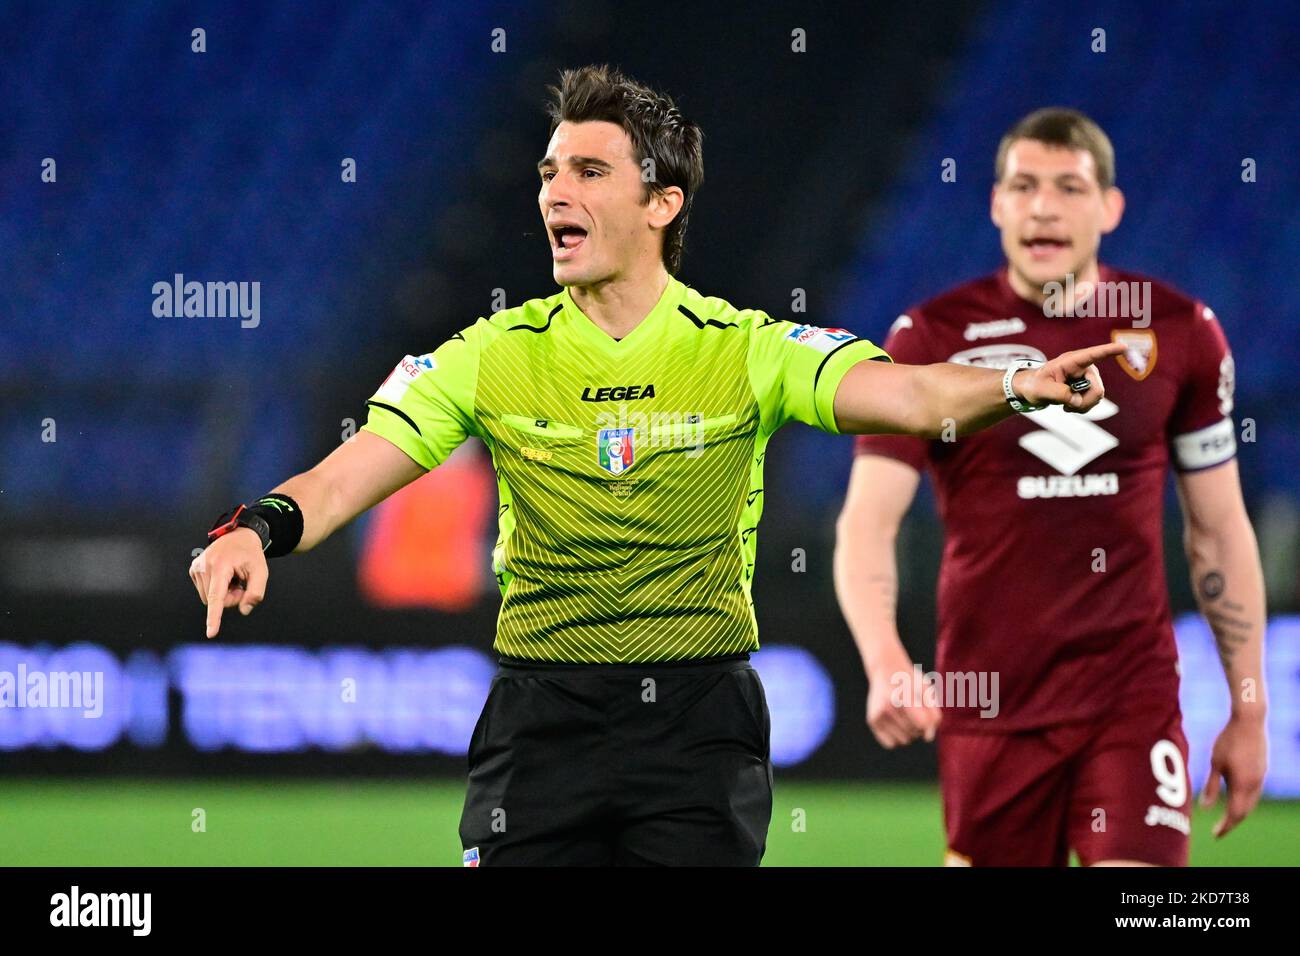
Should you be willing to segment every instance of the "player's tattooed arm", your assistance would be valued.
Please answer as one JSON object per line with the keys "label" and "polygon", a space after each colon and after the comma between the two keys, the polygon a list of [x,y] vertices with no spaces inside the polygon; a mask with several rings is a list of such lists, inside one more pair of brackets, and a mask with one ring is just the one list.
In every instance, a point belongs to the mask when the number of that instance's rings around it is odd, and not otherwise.
{"label": "player's tattooed arm", "polygon": [[869,598],[878,602],[882,614],[894,615],[896,611],[897,593],[897,579],[895,575],[878,573],[868,575],[863,582],[864,588],[867,592]]}
{"label": "player's tattooed arm", "polygon": [[1202,574],[1197,582],[1198,602],[1213,631],[1220,658],[1226,669],[1239,648],[1250,644],[1255,627],[1255,623],[1240,616],[1245,613],[1244,605],[1223,596],[1226,588],[1226,580],[1222,571],[1215,569]]}
{"label": "player's tattooed arm", "polygon": [[1242,502],[1235,460],[1211,469],[1179,475],[1177,484],[1185,518],[1184,542],[1196,601],[1212,630],[1223,669],[1232,691],[1232,715],[1262,721],[1267,710],[1263,677],[1263,648],[1266,614],[1263,577],[1254,533]]}
{"label": "player's tattooed arm", "polygon": [[1226,835],[1252,811],[1260,798],[1267,769],[1266,692],[1263,676],[1263,647],[1266,613],[1263,579],[1255,537],[1242,501],[1235,460],[1212,468],[1178,476],[1177,486],[1185,517],[1185,542],[1196,599],[1212,629],[1231,694],[1231,717],[1212,745],[1209,772],[1200,805],[1207,808],[1219,798],[1221,782],[1227,786],[1225,812],[1212,829],[1216,838]]}
{"label": "player's tattooed arm", "polygon": [[898,676],[911,676],[915,664],[901,642],[895,618],[899,583],[895,546],[901,522],[914,497],[920,474],[907,463],[874,454],[861,454],[855,459],[845,504],[838,519],[834,566],[835,586],[840,605],[861,656],[869,687],[866,712],[867,724],[879,744],[887,748],[906,745],[918,739],[933,741],[941,718],[940,709],[921,700],[902,705],[893,698]]}
{"label": "player's tattooed arm", "polygon": [[848,492],[838,521],[834,559],[834,580],[839,604],[861,653],[865,671],[870,673],[880,661],[892,661],[904,654],[896,625],[896,610],[899,579],[895,549],[901,522],[914,498],[919,482],[919,472],[902,462],[875,455],[859,455],[853,465]]}

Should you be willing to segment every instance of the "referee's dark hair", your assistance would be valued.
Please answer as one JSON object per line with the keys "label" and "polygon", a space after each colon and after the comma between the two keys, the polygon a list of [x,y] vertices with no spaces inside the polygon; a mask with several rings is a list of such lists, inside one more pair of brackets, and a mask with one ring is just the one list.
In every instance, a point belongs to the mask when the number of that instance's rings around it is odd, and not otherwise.
{"label": "referee's dark hair", "polygon": [[674,185],[681,189],[684,197],[681,210],[665,230],[663,257],[667,272],[675,275],[680,267],[688,218],[695,194],[703,182],[702,130],[683,117],[670,97],[650,89],[607,65],[591,66],[561,71],[559,85],[547,87],[552,98],[547,107],[552,135],[561,122],[607,121],[621,126],[631,138],[636,161],[641,166],[647,158],[652,159],[654,179],[646,183],[646,202],[652,193]]}

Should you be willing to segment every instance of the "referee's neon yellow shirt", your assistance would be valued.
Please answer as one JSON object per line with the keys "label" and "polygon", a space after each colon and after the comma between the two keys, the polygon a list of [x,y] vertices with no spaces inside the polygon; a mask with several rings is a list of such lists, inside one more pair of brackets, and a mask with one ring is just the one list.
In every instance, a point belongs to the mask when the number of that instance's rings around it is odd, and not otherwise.
{"label": "referee's neon yellow shirt", "polygon": [[832,406],[837,388],[846,371],[860,360],[890,360],[878,346],[842,330],[795,324],[703,295],[672,277],[659,301],[646,318],[620,341],[603,332],[579,310],[567,290],[482,318],[428,354],[405,357],[370,400],[366,429],[393,443],[427,470],[438,466],[468,435],[482,438],[491,453],[500,494],[499,531],[492,564],[503,595],[494,648],[510,657],[554,662],[649,662],[707,657],[758,649],[751,591],[758,521],[763,508],[763,461],[768,438],[792,419],[838,434]]}

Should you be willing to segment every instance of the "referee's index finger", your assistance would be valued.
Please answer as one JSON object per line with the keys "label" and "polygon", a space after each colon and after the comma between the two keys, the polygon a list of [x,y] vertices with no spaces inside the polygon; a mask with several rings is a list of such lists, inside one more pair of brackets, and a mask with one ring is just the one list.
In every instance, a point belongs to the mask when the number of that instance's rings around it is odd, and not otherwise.
{"label": "referee's index finger", "polygon": [[1123,354],[1126,350],[1126,346],[1118,342],[1112,342],[1072,351],[1067,354],[1071,361],[1076,363],[1082,368],[1108,357]]}
{"label": "referee's index finger", "polygon": [[206,637],[211,639],[218,633],[225,599],[231,579],[230,573],[219,573],[214,570],[209,583],[207,603]]}

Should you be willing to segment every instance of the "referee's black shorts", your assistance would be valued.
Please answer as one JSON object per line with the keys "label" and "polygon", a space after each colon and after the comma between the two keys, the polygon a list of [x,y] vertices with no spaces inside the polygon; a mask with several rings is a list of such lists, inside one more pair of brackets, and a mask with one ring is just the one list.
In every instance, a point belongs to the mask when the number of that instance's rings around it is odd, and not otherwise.
{"label": "referee's black shorts", "polygon": [[744,655],[679,663],[633,664],[544,664],[503,659],[470,742],[468,788],[459,833],[468,865],[758,865],[764,853],[772,806],[769,711],[758,675]]}

